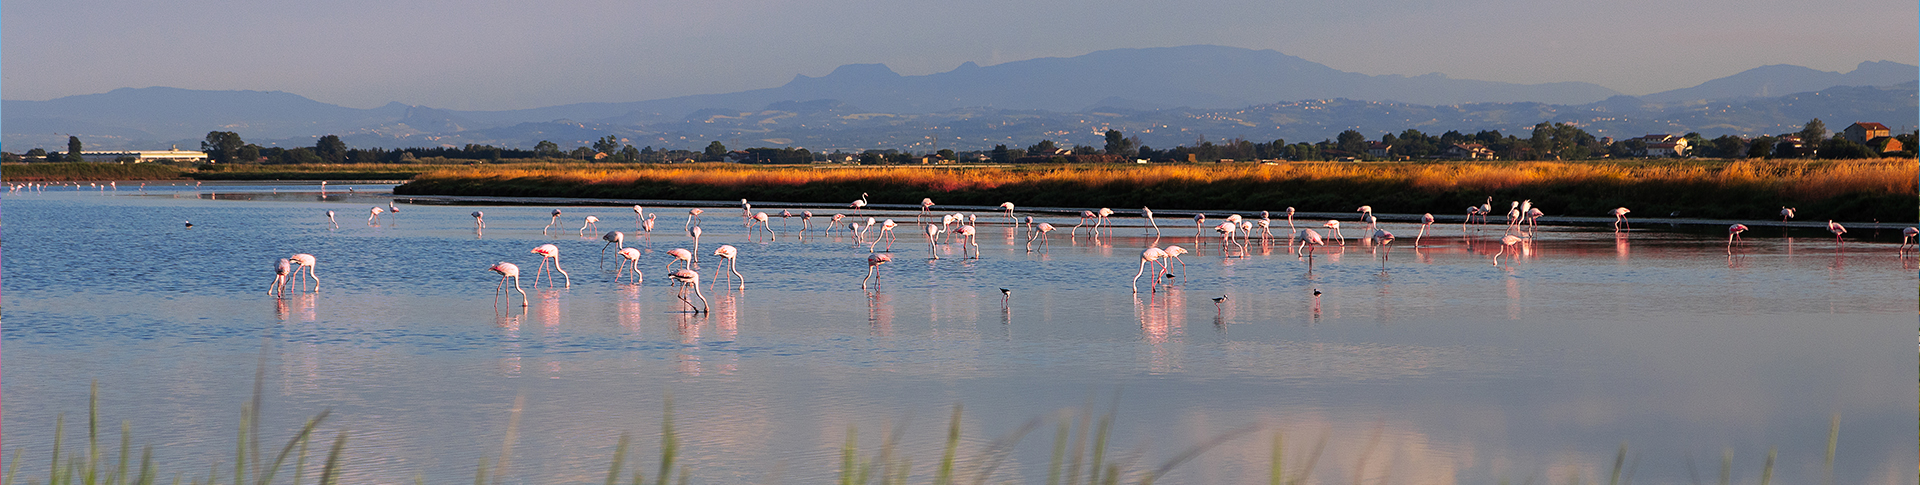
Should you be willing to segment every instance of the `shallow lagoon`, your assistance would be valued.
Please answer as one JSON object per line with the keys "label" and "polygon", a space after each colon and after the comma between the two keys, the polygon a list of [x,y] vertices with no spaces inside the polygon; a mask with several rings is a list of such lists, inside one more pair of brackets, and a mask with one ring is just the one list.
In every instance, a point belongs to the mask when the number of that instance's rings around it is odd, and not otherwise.
{"label": "shallow lagoon", "polygon": [[[999,211],[980,209],[982,259],[962,260],[959,245],[937,247],[943,259],[928,261],[925,234],[903,223],[877,293],[860,289],[868,251],[844,236],[791,238],[800,218],[772,221],[783,237],[770,243],[743,228],[736,204],[705,207],[701,273],[712,282],[718,244],[739,246],[746,290],[708,287],[711,314],[687,314],[666,278],[667,249],[692,246],[681,232],[685,208],[647,206],[661,217],[641,258],[642,286],[615,285],[612,262],[598,269],[599,237],[577,231],[584,215],[599,216],[601,231],[635,229],[629,207],[566,206],[556,229],[542,235],[551,206],[412,205],[369,225],[367,207],[387,204],[383,185],[330,190],[323,200],[313,186],[248,185],[47,192],[6,196],[4,211],[4,449],[27,452],[27,475],[42,477],[56,413],[69,412],[69,450],[93,379],[100,380],[106,422],[132,421],[135,443],[153,443],[166,472],[200,473],[230,458],[234,425],[263,357],[268,443],[279,444],[309,415],[334,409],[323,438],[348,430],[347,477],[354,483],[465,482],[483,457],[499,457],[515,397],[526,398],[506,482],[575,483],[602,480],[620,433],[631,432],[642,468],[653,467],[663,402],[670,394],[692,483],[818,483],[834,476],[849,425],[858,427],[865,456],[876,452],[885,427],[906,426],[902,450],[924,482],[938,460],[951,405],[964,404],[962,460],[1037,417],[1043,424],[1020,442],[993,482],[1044,483],[1054,424],[1064,410],[1115,411],[1114,454],[1143,470],[1223,433],[1259,426],[1176,469],[1168,483],[1241,483],[1266,479],[1273,431],[1284,432],[1288,464],[1304,463],[1317,440],[1327,440],[1312,477],[1321,483],[1559,483],[1605,479],[1622,442],[1639,483],[1715,482],[1724,450],[1732,450],[1735,481],[1757,482],[1768,448],[1779,448],[1775,477],[1781,484],[1819,481],[1831,415],[1840,414],[1836,483],[1915,483],[1915,358],[1905,343],[1916,322],[1916,265],[1885,238],[1849,241],[1844,250],[1813,230],[1754,229],[1731,258],[1722,232],[1660,231],[1648,222],[1623,240],[1604,227],[1544,227],[1516,263],[1489,264],[1499,233],[1438,223],[1414,250],[1415,224],[1388,224],[1402,238],[1384,249],[1352,241],[1320,250],[1311,271],[1280,242],[1253,240],[1246,257],[1223,257],[1211,229],[1171,287],[1127,289],[1151,234],[1130,217],[1108,237],[1066,236],[1077,217],[1043,217],[1060,227],[1044,250],[1030,253]],[[567,290],[528,289],[532,305],[494,304],[494,261],[537,267],[529,248],[556,243],[574,280]],[[321,290],[281,299],[266,296],[272,260],[296,252],[316,254]],[[1192,220],[1162,215],[1162,241],[1195,249]],[[488,230],[477,234],[468,211],[486,210]],[[917,209],[883,216],[911,222]]]}

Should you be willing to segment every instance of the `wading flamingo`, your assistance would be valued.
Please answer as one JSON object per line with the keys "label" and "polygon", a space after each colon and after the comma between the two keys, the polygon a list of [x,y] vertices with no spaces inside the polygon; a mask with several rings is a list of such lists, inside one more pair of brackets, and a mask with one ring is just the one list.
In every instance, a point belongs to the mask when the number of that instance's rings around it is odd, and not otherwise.
{"label": "wading flamingo", "polygon": [[1421,219],[1421,228],[1419,232],[1416,236],[1416,242],[1413,244],[1417,247],[1427,228],[1435,222],[1435,219],[1431,213],[1424,213]]}
{"label": "wading flamingo", "polygon": [[801,215],[803,227],[801,231],[802,237],[810,228],[810,219],[814,216],[810,211],[803,211]]}
{"label": "wading flamingo", "polygon": [[393,200],[389,200],[388,212],[397,214],[401,210],[395,204]]}
{"label": "wading flamingo", "polygon": [[551,218],[549,224],[543,228],[543,235],[547,234],[549,229],[555,224],[557,224],[558,217],[563,213],[560,209],[554,209],[550,212]]}
{"label": "wading flamingo", "polygon": [[[1080,214],[1080,220],[1072,229],[1071,234],[1077,237],[1077,230],[1084,225],[1088,219],[1094,219],[1098,217],[1091,211],[1086,211],[1082,210]],[[1095,230],[1097,231],[1098,226],[1096,221]]]}
{"label": "wading flamingo", "polygon": [[368,222],[370,224],[377,224],[379,216],[384,210],[377,206],[373,206],[375,207],[370,208],[370,216]]}
{"label": "wading flamingo", "polygon": [[484,213],[481,211],[475,211],[470,214],[475,220],[477,228],[485,229],[484,217]]}
{"label": "wading flamingo", "polygon": [[958,232],[963,249],[963,260],[969,246],[973,251],[972,259],[980,259],[980,251],[977,242],[977,231],[974,225],[964,224],[959,227]]}
{"label": "wading flamingo", "polygon": [[1323,224],[1323,227],[1328,228],[1333,238],[1339,241],[1340,245],[1344,246],[1344,237],[1340,230],[1340,224],[1338,220],[1329,220]]}
{"label": "wading flamingo", "polygon": [[667,266],[668,271],[672,269],[672,265],[676,262],[686,262],[685,268],[691,268],[692,252],[683,248],[676,248],[671,250],[667,251],[668,255],[674,258]]}
{"label": "wading flamingo", "polygon": [[[539,275],[544,272],[547,265],[547,260],[552,259],[554,271],[562,273],[565,280],[565,286],[570,289],[570,275],[561,268],[558,259],[559,250],[554,244],[544,244],[531,249],[530,253],[539,254],[542,256],[541,266],[536,270],[536,288],[539,281]],[[551,274],[550,271],[547,275],[549,286],[551,289]]]}
{"label": "wading flamingo", "polygon": [[701,227],[696,225],[691,227],[690,232],[693,241],[692,258],[691,263],[698,263],[697,257],[699,253],[699,244],[700,238],[703,233]]}
{"label": "wading flamingo", "polygon": [[830,233],[838,223],[847,217],[843,214],[835,214],[830,218],[830,222],[827,226],[826,234],[830,235]]}
{"label": "wading flamingo", "polygon": [[299,275],[303,269],[314,282],[312,291],[317,292],[319,283],[317,276],[314,272],[317,260],[313,255],[305,253],[300,253],[289,256],[290,262],[296,266],[291,276],[296,284],[300,281]]}
{"label": "wading flamingo", "polygon": [[1163,249],[1163,250],[1167,255],[1180,263],[1183,269],[1182,275],[1184,277],[1186,270],[1186,266],[1183,260],[1179,257],[1182,253],[1187,255],[1188,251],[1181,247],[1176,245],[1170,245]]}
{"label": "wading flamingo", "polygon": [[[488,269],[501,275],[501,279],[496,291],[496,303],[500,295],[504,293],[504,285],[508,278],[512,278],[515,284],[515,289],[522,294],[523,298],[522,306],[528,306],[527,298],[526,294],[520,285],[520,271],[516,264],[505,262],[499,262]],[[509,304],[511,303],[510,294],[507,294]]]}
{"label": "wading flamingo", "polygon": [[862,287],[863,289],[867,288],[867,280],[873,280],[875,289],[878,289],[878,279],[876,271],[878,266],[884,263],[891,261],[891,255],[884,253],[873,253],[868,256],[867,261],[869,267],[869,271],[866,278],[863,278]]}
{"label": "wading flamingo", "polygon": [[1370,205],[1363,205],[1356,209],[1356,211],[1362,213],[1358,220],[1361,222],[1369,222],[1369,226],[1365,230],[1365,232],[1370,232],[1376,228],[1373,225],[1369,220],[1372,215],[1373,211]]}
{"label": "wading flamingo", "polygon": [[1005,210],[1012,224],[1018,224],[1018,221],[1013,214],[1015,206],[1012,202],[1004,202],[998,206]]}
{"label": "wading flamingo", "polygon": [[[1107,225],[1108,221],[1108,217],[1115,213],[1109,208],[1102,207],[1096,214],[1097,216],[1097,221],[1095,227],[1096,233],[1099,229],[1099,228]],[[1111,227],[1108,227],[1109,234],[1111,234]]]}
{"label": "wading flamingo", "polygon": [[[708,303],[700,289],[700,278],[697,272],[684,269],[673,272],[669,275],[671,279],[680,284],[681,288],[678,297],[689,305],[690,311],[697,313],[706,313]],[[691,302],[685,295],[688,288],[692,288],[693,292],[702,300],[701,307],[695,308]]]}
{"label": "wading flamingo", "polygon": [[1196,226],[1195,246],[1203,246],[1202,239],[1203,234],[1202,232],[1206,219],[1206,215],[1197,213],[1194,215],[1194,219]]}
{"label": "wading flamingo", "polygon": [[691,232],[691,229],[695,220],[698,216],[704,212],[702,209],[696,208],[689,210],[689,217],[683,227],[683,231]]}
{"label": "wading flamingo", "polygon": [[288,282],[288,275],[291,271],[291,262],[287,259],[283,258],[275,261],[274,267],[275,277],[273,284],[270,288],[269,295],[285,295],[285,286]]}
{"label": "wading flamingo", "polygon": [[[1166,256],[1165,252],[1158,248],[1151,247],[1144,250],[1141,254],[1139,269],[1132,281],[1133,292],[1137,294],[1137,281],[1149,263],[1160,263],[1162,258]],[[1150,289],[1157,288],[1159,278],[1157,277],[1152,279]]]}
{"label": "wading flamingo", "polygon": [[1609,214],[1617,218],[1614,223],[1614,229],[1616,232],[1621,230],[1622,225],[1625,223],[1630,230],[1630,226],[1625,215],[1631,212],[1628,208],[1620,207],[1609,212]]}
{"label": "wading flamingo", "polygon": [[1304,254],[1304,258],[1309,261],[1309,268],[1311,268],[1311,259],[1316,248],[1325,245],[1325,241],[1318,232],[1311,229],[1301,229],[1296,235],[1298,240],[1300,240],[1300,249]]}
{"label": "wading flamingo", "polygon": [[1529,208],[1524,215],[1527,219],[1529,230],[1529,238],[1535,232],[1537,232],[1537,219],[1545,214],[1537,207]]}
{"label": "wading flamingo", "polygon": [[1151,227],[1154,229],[1156,238],[1160,237],[1161,233],[1160,229],[1158,228],[1152,211],[1147,206],[1142,208],[1143,215],[1149,222]]}
{"label": "wading flamingo", "polygon": [[896,239],[894,231],[898,224],[891,219],[887,219],[881,223],[880,237],[876,238],[876,243],[881,239],[886,239],[888,243],[887,249],[891,250],[891,245]]}
{"label": "wading flamingo", "polygon": [[750,220],[753,222],[759,223],[769,235],[769,240],[777,239],[777,234],[770,227],[770,218],[764,211],[753,215]]}
{"label": "wading flamingo", "polygon": [[1490,214],[1492,209],[1491,202],[1492,198],[1490,195],[1485,202],[1479,206],[1479,214],[1481,218],[1481,224],[1484,226],[1487,222],[1487,218]]}
{"label": "wading flamingo", "polygon": [[868,205],[868,193],[862,193],[861,198],[850,203],[850,207],[856,212]]}
{"label": "wading flamingo", "polygon": [[641,224],[642,231],[650,241],[650,234],[656,224],[656,214],[647,214],[646,219]]}
{"label": "wading flamingo", "polygon": [[610,246],[615,247],[616,251],[624,248],[624,240],[625,234],[619,231],[610,231],[600,238],[607,242],[603,246],[601,259],[604,260],[606,249]]}
{"label": "wading flamingo", "polygon": [[1234,233],[1237,231],[1238,227],[1234,222],[1229,221],[1221,223],[1214,228],[1222,237],[1222,251],[1224,256],[1227,250],[1233,243]]}
{"label": "wading flamingo", "polygon": [[[1493,258],[1493,264],[1497,266],[1499,258],[1504,254],[1507,249],[1513,247],[1521,242],[1521,238],[1509,234],[1504,236],[1501,240],[1503,245],[1501,249]],[[1515,263],[1521,252],[1516,249],[1514,259]]]}
{"label": "wading flamingo", "polygon": [[632,209],[636,215],[636,228],[643,223],[644,216],[645,216],[643,207],[639,205],[633,205]]}
{"label": "wading flamingo", "polygon": [[1907,227],[1902,230],[1903,239],[1900,248],[1904,250],[1908,249],[1915,239],[1920,236],[1920,228],[1912,227]]}
{"label": "wading flamingo", "polygon": [[1479,214],[1480,210],[1478,206],[1469,206],[1466,211],[1467,213],[1466,218],[1462,224],[1462,234],[1464,235],[1467,229],[1468,224],[1472,221],[1474,216]]}
{"label": "wading flamingo", "polygon": [[1835,235],[1837,244],[1844,246],[1844,243],[1841,236],[1848,231],[1841,225],[1831,220],[1827,221],[1827,229]]}
{"label": "wading flamingo", "polygon": [[[729,270],[739,283],[739,288],[744,289],[744,278],[737,270],[737,262],[738,250],[734,247],[730,245],[722,245],[712,254],[723,258],[722,262],[722,266]],[[716,268],[716,279],[720,273],[720,268]]]}
{"label": "wading flamingo", "polygon": [[940,226],[933,224],[927,224],[925,231],[928,239],[930,259],[940,259],[938,255],[935,251],[935,244],[941,231]]}
{"label": "wading flamingo", "polygon": [[617,284],[622,274],[629,270],[632,270],[632,284],[639,284],[642,278],[642,274],[637,265],[641,254],[638,248],[628,247],[620,250],[617,254],[625,260],[622,266],[617,270],[615,282]]}
{"label": "wading flamingo", "polygon": [[926,215],[930,212],[930,208],[935,205],[930,198],[924,198],[921,202],[922,212],[916,216],[916,223],[918,224],[922,221],[922,217]]}
{"label": "wading flamingo", "polygon": [[1782,218],[1783,225],[1785,223],[1790,219],[1795,217],[1797,210],[1798,209],[1785,207],[1783,206],[1779,213]]}
{"label": "wading flamingo", "polygon": [[1047,234],[1056,228],[1049,223],[1038,223],[1035,230],[1029,232],[1029,237],[1027,245],[1027,251],[1032,252],[1032,243],[1036,238],[1041,241],[1044,249],[1048,245]]}
{"label": "wading flamingo", "polygon": [[[330,224],[331,225],[336,228],[339,226],[335,217],[335,212],[331,210],[325,212]],[[187,226],[191,227],[191,223]]]}
{"label": "wading flamingo", "polygon": [[579,234],[584,236],[586,230],[591,227],[597,232],[597,223],[599,219],[595,216],[590,215],[585,217],[583,226],[578,232]]}
{"label": "wading flamingo", "polygon": [[1294,225],[1293,217],[1296,211],[1295,207],[1286,207],[1286,216],[1289,227],[1290,234],[1297,230]]}
{"label": "wading flamingo", "polygon": [[1728,227],[1729,237],[1727,245],[1727,253],[1732,254],[1731,248],[1735,241],[1739,239],[1741,234],[1749,229],[1748,227],[1743,224],[1734,224]]}

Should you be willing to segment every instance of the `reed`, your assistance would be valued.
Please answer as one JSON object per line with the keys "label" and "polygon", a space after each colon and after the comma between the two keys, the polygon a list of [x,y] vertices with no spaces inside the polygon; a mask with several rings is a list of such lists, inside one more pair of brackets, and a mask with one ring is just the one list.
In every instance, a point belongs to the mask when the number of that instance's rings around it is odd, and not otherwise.
{"label": "reed", "polygon": [[1159,209],[1260,211],[1295,207],[1303,211],[1347,212],[1360,205],[1372,205],[1383,212],[1457,214],[1492,197],[1497,201],[1529,199],[1550,215],[1604,216],[1613,207],[1627,206],[1639,213],[1735,219],[1773,219],[1781,206],[1799,207],[1805,220],[1898,221],[1915,219],[1920,169],[1912,159],[1820,161],[1710,161],[1361,163],[1307,162],[1272,165],[1053,165],[957,168],[888,167],[864,168],[754,167],[720,164],[615,167],[544,164],[450,167],[430,171],[395,189],[396,194],[694,200],[755,200],[841,204],[868,192],[873,203],[912,204],[927,196],[942,204],[992,206],[1009,200],[1023,207],[1151,207]]}

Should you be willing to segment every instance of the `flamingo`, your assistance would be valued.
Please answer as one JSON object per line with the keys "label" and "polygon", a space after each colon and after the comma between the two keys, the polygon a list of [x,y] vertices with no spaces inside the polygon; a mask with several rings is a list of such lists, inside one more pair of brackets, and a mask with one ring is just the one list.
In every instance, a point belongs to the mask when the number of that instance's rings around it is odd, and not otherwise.
{"label": "flamingo", "polygon": [[743,213],[742,215],[743,219],[747,218],[751,218],[752,214],[751,207],[747,199],[741,199],[742,209],[743,207]]}
{"label": "flamingo", "polygon": [[1479,206],[1479,214],[1481,218],[1481,224],[1483,225],[1487,223],[1486,217],[1491,213],[1492,208],[1491,203],[1492,198],[1490,195],[1485,202]]}
{"label": "flamingo", "polygon": [[803,211],[801,216],[803,227],[801,233],[802,237],[810,228],[810,220],[813,216],[812,211]]}
{"label": "flamingo", "polygon": [[[1094,229],[1096,234],[1100,227],[1105,226],[1108,221],[1108,217],[1115,213],[1109,208],[1102,207],[1097,213],[1098,218]],[[1109,234],[1111,234],[1111,227],[1108,227]]]}
{"label": "flamingo", "polygon": [[1330,229],[1332,237],[1339,241],[1340,245],[1344,246],[1344,237],[1340,230],[1340,223],[1336,220],[1329,220],[1323,224],[1323,227]]}
{"label": "flamingo", "polygon": [[769,235],[769,240],[777,239],[777,235],[770,227],[770,220],[768,215],[764,211],[751,215],[751,221],[759,223]]}
{"label": "flamingo", "polygon": [[671,270],[671,266],[676,262],[686,262],[686,268],[690,269],[692,258],[692,252],[683,248],[677,248],[667,251],[667,254],[675,258],[667,264],[667,269]]}
{"label": "flamingo", "polygon": [[[687,269],[682,269],[672,273],[668,276],[682,286],[678,297],[689,305],[689,310],[698,313],[706,313],[708,303],[700,289],[699,283],[700,279],[698,273]],[[694,307],[689,299],[685,298],[686,289],[691,287],[695,293],[702,301],[701,307],[696,308]]]}
{"label": "flamingo", "polygon": [[850,207],[856,212],[868,205],[868,193],[862,193],[861,198],[850,203]]}
{"label": "flamingo", "polygon": [[876,224],[876,219],[872,217],[868,217],[864,225],[859,229],[860,236],[864,241],[864,237],[868,232],[872,226]]}
{"label": "flamingo", "polygon": [[980,251],[977,242],[976,236],[977,232],[975,226],[968,224],[959,226],[958,235],[962,238],[963,250],[963,259],[965,256],[967,247],[971,246],[973,250],[973,259],[980,259]]}
{"label": "flamingo", "polygon": [[551,216],[550,223],[543,228],[543,235],[547,234],[547,232],[553,225],[557,223],[558,218],[563,212],[559,209],[553,209],[550,214]]}
{"label": "flamingo", "polygon": [[782,209],[780,216],[783,220],[783,230],[786,224],[788,224],[790,219],[795,215],[789,210]]}
{"label": "flamingo", "polygon": [[963,220],[962,216],[958,214],[950,214],[948,215],[943,215],[941,221],[941,228],[943,233],[949,235],[953,235],[953,231],[949,228],[952,225]]}
{"label": "flamingo", "polygon": [[[1144,270],[1149,263],[1162,263],[1162,258],[1166,257],[1167,253],[1160,249],[1155,247],[1150,247],[1142,251],[1139,268],[1132,282],[1133,293],[1137,293],[1137,281],[1140,276],[1144,274]],[[1150,282],[1153,286],[1149,289],[1157,288],[1159,278],[1157,277]],[[1164,264],[1161,271],[1164,272]]]}
{"label": "flamingo", "polygon": [[1244,256],[1250,241],[1250,237],[1254,225],[1252,222],[1242,221],[1239,225],[1239,232],[1241,237],[1240,242]]}
{"label": "flamingo", "polygon": [[400,210],[395,204],[393,200],[389,200],[388,212],[397,214]]}
{"label": "flamingo", "polygon": [[699,240],[703,232],[700,226],[692,226],[690,232],[693,242],[692,258],[691,263],[697,263],[697,257],[699,250]]}
{"label": "flamingo", "polygon": [[[330,210],[325,212],[330,224],[337,229],[338,225],[337,221],[335,218],[335,211]],[[189,227],[191,226],[189,223]]]}
{"label": "flamingo", "polygon": [[375,207],[370,208],[370,216],[368,222],[370,224],[377,224],[379,215],[385,210],[377,206],[373,206]]}
{"label": "flamingo", "polygon": [[637,248],[629,247],[625,247],[616,253],[627,261],[617,271],[615,282],[618,283],[621,275],[627,270],[631,270],[633,274],[632,280],[634,284],[639,284],[642,278],[642,274],[637,265],[641,254]]}
{"label": "flamingo", "polygon": [[646,219],[641,224],[641,228],[650,241],[650,234],[656,224],[655,218],[656,214],[647,214]]}
{"label": "flamingo", "polygon": [[1149,221],[1150,225],[1155,231],[1156,238],[1160,237],[1161,233],[1154,218],[1153,212],[1147,207],[1143,206],[1142,211],[1145,218]]}
{"label": "flamingo", "polygon": [[1428,227],[1432,225],[1435,221],[1435,219],[1431,213],[1424,213],[1421,219],[1421,223],[1422,225],[1420,230],[1416,237],[1415,248],[1419,245],[1420,241]]}
{"label": "flamingo", "polygon": [[1050,223],[1042,223],[1037,225],[1035,231],[1030,232],[1027,247],[1028,252],[1032,252],[1031,244],[1037,237],[1043,244],[1043,248],[1048,246],[1048,241],[1046,237],[1048,233],[1055,229]]}
{"label": "flamingo", "polygon": [[1614,223],[1614,230],[1617,232],[1621,230],[1622,224],[1626,224],[1630,230],[1630,226],[1625,215],[1631,212],[1628,208],[1620,207],[1609,212],[1609,214],[1617,218]]}
{"label": "flamingo", "polygon": [[1015,206],[1012,202],[1004,202],[998,206],[1006,211],[1011,222],[1018,225],[1018,220],[1014,217],[1013,213]]}
{"label": "flamingo", "polygon": [[878,280],[876,270],[879,265],[891,261],[891,255],[887,253],[873,253],[868,256],[867,261],[869,267],[869,271],[866,278],[863,278],[862,289],[867,288],[867,281],[870,279],[874,281],[874,285],[877,290],[878,284]]}
{"label": "flamingo", "polygon": [[288,275],[291,271],[291,263],[288,259],[282,258],[276,260],[274,265],[275,279],[268,294],[271,295],[285,295],[285,286],[288,282]]}
{"label": "flamingo", "polygon": [[698,216],[704,212],[703,209],[695,208],[689,210],[689,216],[687,221],[683,227],[683,231],[690,231],[693,226],[693,222]]}
{"label": "flamingo", "polygon": [[1179,262],[1182,266],[1183,270],[1182,274],[1184,275],[1186,271],[1186,265],[1179,255],[1188,253],[1188,251],[1183,248],[1176,245],[1170,245],[1163,249],[1163,250],[1168,256]]}
{"label": "flamingo", "polygon": [[1783,225],[1787,220],[1795,217],[1797,210],[1798,209],[1785,207],[1783,206],[1779,213],[1782,218]]}
{"label": "flamingo", "polygon": [[[1520,238],[1510,234],[1504,236],[1501,240],[1503,245],[1500,251],[1493,258],[1493,264],[1497,266],[1499,257],[1509,248],[1512,247],[1521,242]],[[1516,262],[1519,256],[1519,252],[1516,249],[1516,255],[1514,258]]]}
{"label": "flamingo", "polygon": [[[501,275],[501,279],[496,291],[496,302],[500,294],[504,293],[504,285],[507,279],[511,277],[515,284],[515,288],[523,295],[523,301],[522,306],[528,306],[526,294],[520,285],[520,271],[516,264],[505,262],[499,262],[488,269]],[[510,305],[510,294],[508,294],[508,301]]]}
{"label": "flamingo", "polygon": [[1827,221],[1827,229],[1836,236],[1836,243],[1843,246],[1844,243],[1841,236],[1848,231],[1841,225],[1831,220]]}
{"label": "flamingo", "polygon": [[1510,201],[1510,209],[1506,216],[1507,231],[1517,231],[1522,218],[1522,213],[1519,201]]}
{"label": "flamingo", "polygon": [[1731,247],[1736,240],[1740,238],[1740,234],[1748,230],[1748,226],[1736,223],[1728,227],[1729,237],[1727,247],[1727,253],[1732,255]]}
{"label": "flamingo", "polygon": [[940,226],[933,224],[927,224],[925,232],[928,238],[930,259],[940,259],[937,253],[934,252],[936,242],[941,231]]}
{"label": "flamingo", "polygon": [[895,236],[894,229],[899,225],[891,219],[886,219],[881,225],[881,232],[880,237],[875,240],[876,243],[883,238],[887,240],[889,244],[888,249],[891,250],[891,245],[896,238]]}
{"label": "flamingo", "polygon": [[[714,255],[723,258],[722,266],[727,268],[739,282],[739,287],[744,290],[744,277],[737,270],[737,262],[738,250],[734,247],[730,245],[722,245],[715,250]],[[716,268],[716,278],[719,274],[719,268]]]}
{"label": "flamingo", "polygon": [[[1318,232],[1311,229],[1303,229],[1297,232],[1297,238],[1301,241],[1300,246],[1301,250],[1306,252],[1306,258],[1312,258],[1314,249],[1325,244],[1324,240]],[[1309,247],[1310,243],[1314,247]]]}
{"label": "flamingo", "polygon": [[1462,233],[1464,236],[1468,224],[1472,221],[1474,216],[1480,213],[1480,210],[1478,206],[1469,206],[1467,209],[1467,215],[1465,220],[1463,220],[1462,227]]}
{"label": "flamingo", "polygon": [[607,242],[603,246],[601,259],[604,259],[605,252],[608,246],[615,246],[616,252],[625,248],[623,243],[625,234],[619,231],[611,231],[600,237]]}
{"label": "flamingo", "polygon": [[1194,216],[1194,220],[1196,225],[1196,231],[1195,244],[1198,246],[1202,245],[1202,229],[1207,217],[1203,214],[1196,213]]}
{"label": "flamingo", "polygon": [[1545,214],[1537,207],[1529,208],[1524,215],[1527,219],[1529,227],[1529,235],[1537,231],[1537,218]]}
{"label": "flamingo", "polygon": [[585,217],[583,227],[579,230],[579,234],[583,235],[586,230],[591,226],[597,233],[597,222],[599,219],[595,216],[590,216]]}
{"label": "flamingo", "polygon": [[[1072,234],[1076,236],[1078,228],[1085,224],[1088,219],[1093,219],[1097,217],[1092,211],[1086,211],[1082,210],[1080,214],[1080,221],[1072,229]],[[1096,220],[1095,230],[1097,234],[1098,224]]]}
{"label": "flamingo", "polygon": [[1294,225],[1293,217],[1296,211],[1295,207],[1287,207],[1286,210],[1287,221],[1289,225],[1289,232],[1297,231]]}
{"label": "flamingo", "polygon": [[[539,254],[542,256],[541,266],[536,270],[536,288],[538,283],[540,273],[545,271],[548,259],[552,259],[554,270],[562,273],[566,281],[565,286],[570,289],[570,275],[561,268],[558,259],[559,250],[554,244],[544,244],[531,249],[530,253]],[[547,273],[549,287],[551,287],[551,273]]]}
{"label": "flamingo", "polygon": [[1909,227],[1902,230],[1903,239],[1900,248],[1904,251],[1918,237],[1920,237],[1920,228],[1913,227]]}
{"label": "flamingo", "polygon": [[846,215],[842,214],[834,214],[830,219],[830,223],[827,228],[826,232],[830,234],[831,230],[842,220],[846,218]]}
{"label": "flamingo", "polygon": [[1375,229],[1370,236],[1374,243],[1384,246],[1391,243],[1396,238],[1393,234],[1383,228]]}
{"label": "flamingo", "polygon": [[934,204],[930,198],[924,198],[921,202],[922,212],[916,216],[916,223],[918,223],[922,220],[921,217],[927,215]]}
{"label": "flamingo", "polygon": [[481,211],[475,211],[470,214],[476,221],[477,228],[485,229],[484,218],[484,213]]}
{"label": "flamingo", "polygon": [[636,227],[643,223],[644,210],[642,206],[638,205],[633,205],[632,209],[636,215]]}
{"label": "flamingo", "polygon": [[296,283],[300,280],[298,276],[303,269],[314,281],[313,291],[317,292],[319,281],[314,273],[315,265],[317,260],[313,255],[305,253],[290,255],[291,264],[297,265],[292,274],[293,279]]}
{"label": "flamingo", "polygon": [[1362,222],[1367,222],[1370,224],[1365,231],[1369,232],[1375,229],[1374,225],[1369,219],[1372,215],[1373,211],[1370,205],[1364,205],[1359,207],[1356,211],[1362,213],[1361,217],[1358,219]]}
{"label": "flamingo", "polygon": [[1223,238],[1222,245],[1223,254],[1232,242],[1233,236],[1237,229],[1237,225],[1230,221],[1226,221],[1216,226],[1215,229]]}

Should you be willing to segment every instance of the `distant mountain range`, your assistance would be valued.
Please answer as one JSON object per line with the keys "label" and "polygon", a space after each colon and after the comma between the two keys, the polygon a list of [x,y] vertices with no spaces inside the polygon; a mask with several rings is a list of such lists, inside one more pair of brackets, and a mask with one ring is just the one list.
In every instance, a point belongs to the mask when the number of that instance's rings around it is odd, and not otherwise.
{"label": "distant mountain range", "polygon": [[67,134],[78,135],[91,149],[149,148],[173,144],[195,148],[207,131],[231,131],[262,145],[305,146],[321,135],[338,133],[351,147],[458,146],[472,143],[524,148],[546,139],[570,148],[613,133],[637,146],[697,149],[716,139],[732,147],[801,146],[813,149],[984,149],[996,144],[1023,146],[1040,140],[1097,145],[1105,128],[1120,129],[1158,147],[1192,143],[1199,137],[1317,141],[1351,128],[1372,135],[1411,128],[1429,132],[1525,129],[1540,121],[1575,122],[1602,136],[1697,131],[1710,135],[1790,132],[1817,116],[1836,129],[1853,121],[1879,121],[1898,128],[1916,119],[1920,67],[1887,61],[1863,63],[1850,73],[1835,73],[1788,65],[1764,66],[1696,86],[1635,98],[1589,83],[1516,84],[1427,76],[1375,76],[1346,72],[1274,51],[1211,46],[1106,50],[1069,58],[1043,58],[982,67],[969,62],[949,72],[904,77],[879,64],[845,65],[823,77],[798,76],[779,88],[621,103],[587,103],[508,111],[457,111],[393,103],[373,109],[345,108],[282,92],[189,90],[163,87],[129,88],[47,101],[0,101],[0,142],[16,153],[31,147],[64,147]]}

